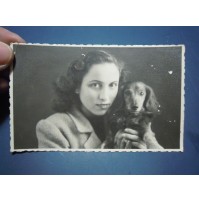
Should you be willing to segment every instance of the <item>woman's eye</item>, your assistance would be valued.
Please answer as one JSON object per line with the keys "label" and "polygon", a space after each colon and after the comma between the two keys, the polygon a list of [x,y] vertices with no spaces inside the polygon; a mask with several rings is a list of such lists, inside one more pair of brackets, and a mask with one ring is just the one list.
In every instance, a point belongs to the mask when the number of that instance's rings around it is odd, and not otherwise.
{"label": "woman's eye", "polygon": [[112,88],[114,88],[118,86],[118,83],[111,83],[110,86]]}
{"label": "woman's eye", "polygon": [[102,86],[98,83],[93,83],[89,85],[93,88],[96,88],[97,89],[101,87]]}

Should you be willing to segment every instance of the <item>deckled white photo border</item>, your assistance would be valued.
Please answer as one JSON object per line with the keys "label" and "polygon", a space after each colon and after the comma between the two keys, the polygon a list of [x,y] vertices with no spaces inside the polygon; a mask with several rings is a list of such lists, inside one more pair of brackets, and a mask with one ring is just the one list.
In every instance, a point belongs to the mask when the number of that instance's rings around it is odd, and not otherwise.
{"label": "deckled white photo border", "polygon": [[178,149],[62,149],[64,148],[58,149],[51,148],[49,149],[44,148],[32,149],[14,149],[14,114],[13,103],[14,99],[13,94],[13,66],[11,67],[10,80],[9,87],[10,87],[9,91],[10,97],[10,151],[13,152],[36,152],[45,151],[47,152],[52,151],[73,152],[183,152],[184,150],[184,123],[185,101],[185,45],[181,44],[177,45],[110,45],[88,44],[86,45],[82,44],[76,45],[78,44],[51,44],[29,43],[24,44],[17,43],[13,43],[10,45],[13,50],[13,45],[34,46],[50,46],[71,47],[100,47],[104,48],[108,47],[119,48],[130,48],[128,47],[137,48],[141,48],[146,47],[144,48],[150,47],[148,48],[155,47],[180,47],[182,48],[181,63],[181,111],[180,118],[181,116],[180,127],[180,148]]}

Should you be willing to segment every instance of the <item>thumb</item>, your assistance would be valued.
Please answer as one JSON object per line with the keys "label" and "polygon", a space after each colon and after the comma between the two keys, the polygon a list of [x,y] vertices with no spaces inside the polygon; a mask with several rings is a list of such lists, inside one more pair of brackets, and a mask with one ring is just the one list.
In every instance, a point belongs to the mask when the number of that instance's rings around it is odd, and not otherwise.
{"label": "thumb", "polygon": [[6,44],[2,42],[0,42],[0,71],[6,68],[11,62],[13,58],[13,52],[11,48]]}

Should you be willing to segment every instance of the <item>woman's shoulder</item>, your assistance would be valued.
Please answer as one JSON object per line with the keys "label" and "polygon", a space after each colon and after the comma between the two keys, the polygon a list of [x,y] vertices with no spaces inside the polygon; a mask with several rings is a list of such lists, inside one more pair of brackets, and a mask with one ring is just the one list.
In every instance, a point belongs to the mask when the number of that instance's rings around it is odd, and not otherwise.
{"label": "woman's shoulder", "polygon": [[55,113],[51,115],[45,119],[44,120],[52,122],[63,121],[64,121],[69,118],[69,117],[68,113]]}
{"label": "woman's shoulder", "polygon": [[75,128],[74,126],[69,119],[69,117],[67,113],[56,113],[46,118],[39,121],[36,126],[36,134],[40,148],[66,148],[70,147],[69,142],[69,136],[71,136],[74,132],[75,134]]}
{"label": "woman's shoulder", "polygon": [[56,113],[51,115],[45,119],[40,120],[37,124],[37,128],[40,127],[38,128],[45,127],[51,125],[55,126],[59,128],[64,127],[71,127],[72,122],[70,117],[68,113]]}

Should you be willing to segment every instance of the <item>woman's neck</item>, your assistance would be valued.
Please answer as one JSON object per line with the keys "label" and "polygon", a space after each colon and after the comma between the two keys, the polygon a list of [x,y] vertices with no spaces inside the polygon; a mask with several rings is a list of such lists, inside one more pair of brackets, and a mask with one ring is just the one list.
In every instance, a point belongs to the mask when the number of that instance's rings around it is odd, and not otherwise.
{"label": "woman's neck", "polygon": [[95,132],[101,141],[104,141],[105,139],[106,134],[105,121],[105,115],[99,116],[93,114],[89,111],[83,106],[80,106],[79,108],[80,110],[87,119],[88,119],[92,126]]}
{"label": "woman's neck", "polygon": [[85,115],[84,116],[90,120],[100,119],[104,117],[104,115],[100,116],[95,115],[91,112],[85,107],[81,104],[80,108],[79,106],[81,112]]}

